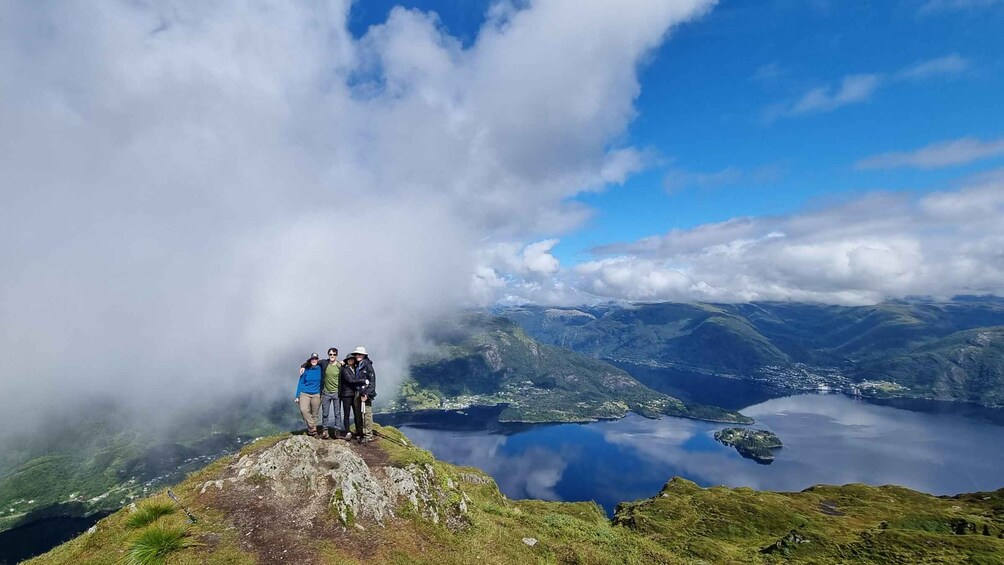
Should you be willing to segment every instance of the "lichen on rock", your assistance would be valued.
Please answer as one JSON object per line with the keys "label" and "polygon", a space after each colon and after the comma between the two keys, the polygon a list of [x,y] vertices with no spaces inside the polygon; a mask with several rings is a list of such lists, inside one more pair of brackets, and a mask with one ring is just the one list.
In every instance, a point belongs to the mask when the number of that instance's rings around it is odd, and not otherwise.
{"label": "lichen on rock", "polygon": [[233,488],[249,492],[255,489],[267,489],[270,504],[296,509],[300,524],[311,524],[323,513],[334,515],[345,526],[355,526],[360,520],[382,525],[399,514],[403,505],[407,505],[409,513],[436,524],[442,523],[454,530],[467,526],[468,498],[458,485],[461,481],[438,475],[432,464],[412,464],[403,467],[385,466],[370,466],[347,442],[327,441],[300,435],[283,440],[266,449],[242,456],[227,468],[222,478],[204,482],[199,494]]}

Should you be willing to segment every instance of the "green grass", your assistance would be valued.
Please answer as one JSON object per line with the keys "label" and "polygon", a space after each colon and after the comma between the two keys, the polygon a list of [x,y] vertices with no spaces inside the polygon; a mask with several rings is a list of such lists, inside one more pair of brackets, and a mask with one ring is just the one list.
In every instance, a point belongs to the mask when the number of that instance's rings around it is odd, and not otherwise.
{"label": "green grass", "polygon": [[169,525],[154,525],[142,531],[131,545],[127,553],[126,564],[131,565],[158,565],[164,562],[168,555],[191,546],[192,542],[188,538],[188,533],[183,526]]}
{"label": "green grass", "polygon": [[172,514],[175,510],[174,504],[168,502],[151,500],[138,505],[137,510],[129,515],[125,523],[127,528],[138,529],[156,521],[161,517]]}

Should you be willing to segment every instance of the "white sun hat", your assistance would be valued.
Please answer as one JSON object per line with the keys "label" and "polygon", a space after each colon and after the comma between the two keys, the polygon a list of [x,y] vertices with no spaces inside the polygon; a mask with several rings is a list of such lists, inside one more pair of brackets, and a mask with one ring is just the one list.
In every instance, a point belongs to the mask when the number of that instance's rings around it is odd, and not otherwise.
{"label": "white sun hat", "polygon": [[352,351],[352,354],[357,354],[368,355],[366,351],[365,347],[360,346],[355,348],[356,349]]}

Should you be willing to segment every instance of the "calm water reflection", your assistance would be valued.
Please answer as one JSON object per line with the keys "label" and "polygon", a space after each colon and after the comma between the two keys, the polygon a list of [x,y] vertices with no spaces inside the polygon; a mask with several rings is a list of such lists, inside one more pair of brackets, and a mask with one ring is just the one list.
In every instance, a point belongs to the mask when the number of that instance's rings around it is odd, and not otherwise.
{"label": "calm water reflection", "polygon": [[749,486],[760,489],[791,491],[822,483],[898,484],[937,495],[1004,488],[1004,426],[981,419],[949,414],[921,413],[861,402],[839,395],[800,395],[773,399],[742,409],[762,427],[776,432],[784,444],[771,466],[760,465],[713,441],[712,433],[725,426],[676,418],[650,420],[635,415],[616,421],[579,425],[552,425],[510,430],[447,430],[427,423],[401,425],[408,436],[441,459],[458,464],[476,466],[493,475],[507,497],[558,500],[595,500],[610,512],[618,502],[653,496],[669,478],[679,475],[703,485]]}

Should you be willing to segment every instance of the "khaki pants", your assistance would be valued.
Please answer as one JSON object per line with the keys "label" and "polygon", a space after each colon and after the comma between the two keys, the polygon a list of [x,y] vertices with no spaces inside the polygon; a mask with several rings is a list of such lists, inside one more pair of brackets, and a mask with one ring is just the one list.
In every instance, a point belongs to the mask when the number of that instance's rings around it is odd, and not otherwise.
{"label": "khaki pants", "polygon": [[321,402],[320,394],[313,394],[301,393],[298,402],[299,407],[306,426],[309,431],[316,431]]}
{"label": "khaki pants", "polygon": [[363,437],[369,440],[373,438],[373,425],[372,404],[372,400],[368,400],[362,403],[364,412],[363,423]]}

